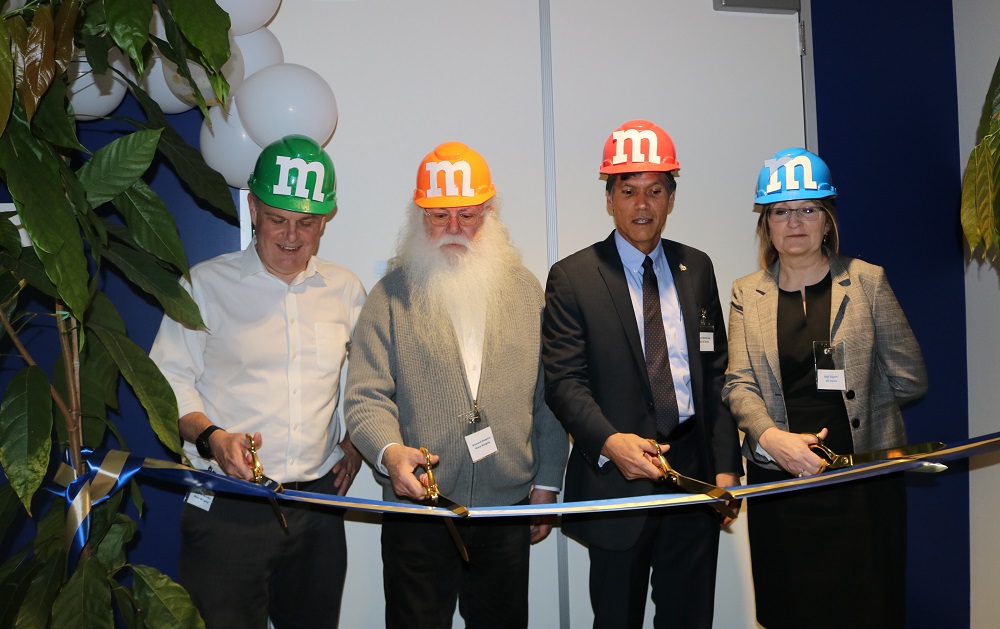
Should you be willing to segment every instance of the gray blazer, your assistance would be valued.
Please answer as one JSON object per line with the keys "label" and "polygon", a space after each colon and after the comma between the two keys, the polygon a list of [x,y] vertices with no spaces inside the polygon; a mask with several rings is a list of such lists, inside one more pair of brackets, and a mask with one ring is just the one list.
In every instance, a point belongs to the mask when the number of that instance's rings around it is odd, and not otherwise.
{"label": "gray blazer", "polygon": [[[856,452],[906,444],[906,433],[899,406],[922,395],[927,389],[927,375],[920,348],[889,284],[883,268],[855,259],[837,256],[830,259],[832,282],[831,307],[831,343],[846,342],[846,389],[843,393]],[[771,469],[780,469],[756,451],[760,436],[772,426],[788,431],[777,344],[778,263],[734,282],[730,309],[729,361],[723,395],[740,430],[746,434],[742,452],[748,460]]]}

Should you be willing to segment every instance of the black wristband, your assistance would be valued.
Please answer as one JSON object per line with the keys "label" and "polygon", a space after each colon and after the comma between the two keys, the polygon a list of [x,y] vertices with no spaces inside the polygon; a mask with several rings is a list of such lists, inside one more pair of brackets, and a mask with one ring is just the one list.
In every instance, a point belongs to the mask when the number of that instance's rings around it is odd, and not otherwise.
{"label": "black wristband", "polygon": [[199,455],[207,459],[213,458],[212,448],[209,442],[209,438],[216,430],[222,430],[219,426],[211,425],[200,433],[194,442]]}

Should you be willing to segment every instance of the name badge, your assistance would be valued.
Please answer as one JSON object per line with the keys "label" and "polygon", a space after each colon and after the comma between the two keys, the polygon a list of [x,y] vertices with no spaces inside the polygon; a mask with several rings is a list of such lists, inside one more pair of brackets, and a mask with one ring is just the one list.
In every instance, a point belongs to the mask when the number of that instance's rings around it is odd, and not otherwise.
{"label": "name badge", "polygon": [[701,352],[715,352],[714,337],[714,325],[710,324],[707,317],[707,308],[701,308],[699,322],[699,348]]}
{"label": "name badge", "polygon": [[700,340],[700,352],[715,352],[714,341],[714,331],[701,331],[699,336]]}
{"label": "name badge", "polygon": [[846,391],[846,379],[844,370],[840,369],[817,369],[817,390],[827,390]]}
{"label": "name badge", "polygon": [[846,381],[845,361],[846,343],[842,341],[836,344],[824,341],[814,341],[813,346],[814,362],[816,374],[816,382],[817,390],[826,391],[847,391]]}
{"label": "name badge", "polygon": [[472,434],[465,437],[471,458],[473,462],[477,462],[497,452],[497,446],[495,442],[491,427],[487,427]]}
{"label": "name badge", "polygon": [[214,495],[206,493],[200,490],[190,490],[185,497],[185,502],[205,511],[209,511],[214,500]]}

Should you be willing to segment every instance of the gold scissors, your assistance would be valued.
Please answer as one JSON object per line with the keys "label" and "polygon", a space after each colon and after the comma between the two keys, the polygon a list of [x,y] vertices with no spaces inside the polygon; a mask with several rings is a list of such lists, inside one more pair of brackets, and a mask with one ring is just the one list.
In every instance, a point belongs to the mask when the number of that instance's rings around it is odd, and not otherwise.
{"label": "gold scissors", "polygon": [[909,457],[921,454],[932,453],[945,447],[944,442],[926,442],[858,453],[842,455],[834,452],[814,433],[809,433],[817,438],[817,443],[809,444],[809,448],[817,453],[824,463],[819,472],[821,473],[826,469],[834,470],[861,464]]}
{"label": "gold scissors", "polygon": [[681,489],[689,493],[707,495],[715,500],[708,504],[725,518],[735,519],[739,513],[730,506],[730,501],[734,501],[735,497],[725,489],[702,481],[685,476],[674,470],[667,460],[656,440],[647,439],[656,449],[656,458],[653,462],[661,471],[661,480],[666,480]]}
{"label": "gold scissors", "polygon": [[[253,437],[250,433],[246,433],[249,443],[248,449],[252,462],[252,471],[255,483],[272,489],[277,493],[283,493],[284,490],[281,484],[263,474],[263,468],[257,453]],[[285,534],[288,535],[288,528],[287,521],[280,508],[275,497],[271,496],[268,499],[277,518]]]}
{"label": "gold scissors", "polygon": [[[440,502],[442,506],[462,517],[466,518],[470,515],[467,508],[449,499],[441,494],[438,489],[433,472],[430,451],[425,447],[421,446],[419,450],[425,457],[426,461],[425,466],[427,477],[425,488],[427,500],[436,506]],[[468,552],[451,518],[446,516],[444,522],[463,560],[468,563],[469,559]]]}

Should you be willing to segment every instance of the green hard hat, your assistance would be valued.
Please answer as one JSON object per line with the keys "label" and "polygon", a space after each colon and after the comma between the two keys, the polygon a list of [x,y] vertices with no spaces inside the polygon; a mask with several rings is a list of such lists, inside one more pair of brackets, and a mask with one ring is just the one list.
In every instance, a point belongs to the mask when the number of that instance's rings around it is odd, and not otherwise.
{"label": "green hard hat", "polygon": [[336,206],[336,181],[333,163],[329,156],[320,145],[310,138],[302,135],[288,135],[264,148],[256,162],[254,170],[248,181],[249,190],[267,205],[290,211],[315,214],[329,214]]}

